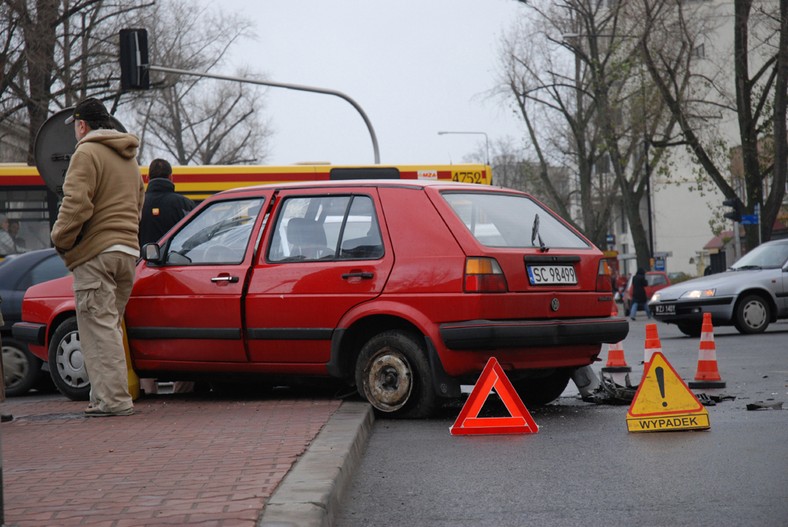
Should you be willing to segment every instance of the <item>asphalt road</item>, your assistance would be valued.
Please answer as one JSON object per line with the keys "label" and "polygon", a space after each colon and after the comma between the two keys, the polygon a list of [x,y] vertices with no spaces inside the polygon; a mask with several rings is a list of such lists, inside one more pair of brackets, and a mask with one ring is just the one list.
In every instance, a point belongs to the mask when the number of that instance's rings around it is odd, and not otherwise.
{"label": "asphalt road", "polygon": [[[626,431],[627,406],[597,405],[580,401],[572,384],[558,401],[542,408],[529,409],[540,430],[535,434],[512,436],[452,436],[449,432],[460,407],[449,407],[439,418],[422,421],[377,420],[361,464],[341,505],[336,524],[340,527],[367,526],[533,526],[564,525],[646,526],[679,525],[708,526],[788,525],[788,323],[773,324],[764,335],[740,336],[733,327],[714,330],[719,371],[727,386],[722,390],[694,390],[711,395],[727,394],[737,397],[708,407],[711,429],[704,431],[683,431],[635,434]],[[693,380],[696,371],[699,339],[687,338],[672,326],[657,324],[664,355],[683,380]],[[642,313],[623,344],[633,383],[640,382],[646,321]],[[746,405],[757,401],[784,402],[785,410],[747,411]]]}

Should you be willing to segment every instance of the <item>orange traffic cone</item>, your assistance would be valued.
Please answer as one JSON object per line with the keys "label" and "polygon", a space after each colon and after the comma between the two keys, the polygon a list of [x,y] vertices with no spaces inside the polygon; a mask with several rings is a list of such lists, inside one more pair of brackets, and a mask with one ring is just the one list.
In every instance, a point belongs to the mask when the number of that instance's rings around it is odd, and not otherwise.
{"label": "orange traffic cone", "polygon": [[657,352],[662,352],[661,342],[658,335],[657,326],[655,323],[648,323],[646,326],[646,332],[644,350],[644,374],[651,359],[652,355]]}
{"label": "orange traffic cone", "polygon": [[[606,364],[602,369],[603,372],[631,372],[631,368],[626,362],[624,354],[623,343],[621,342],[608,345],[608,359]],[[614,306],[610,317],[614,317],[618,316],[618,311],[615,305]]]}
{"label": "orange traffic cone", "polygon": [[602,369],[603,372],[631,372],[631,367],[626,362],[622,342],[608,345],[608,359],[606,364]]}
{"label": "orange traffic cone", "polygon": [[716,357],[716,348],[714,340],[712,318],[711,313],[704,313],[703,319],[698,362],[695,380],[688,383],[689,388],[723,388],[727,385],[721,378],[718,369]]}

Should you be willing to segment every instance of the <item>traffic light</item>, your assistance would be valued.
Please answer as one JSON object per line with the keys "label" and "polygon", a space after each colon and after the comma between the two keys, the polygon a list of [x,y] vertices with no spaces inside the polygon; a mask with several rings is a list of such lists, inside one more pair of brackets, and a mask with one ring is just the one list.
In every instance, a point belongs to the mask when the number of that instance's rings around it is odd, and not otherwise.
{"label": "traffic light", "polygon": [[741,222],[743,209],[743,204],[739,198],[730,198],[723,201],[723,205],[729,207],[733,207],[733,210],[728,212],[724,213],[724,217],[732,220],[735,222]]}
{"label": "traffic light", "polygon": [[150,88],[148,52],[147,30],[143,29],[122,29],[120,32],[120,55],[121,77],[121,90],[127,90],[131,89],[146,90]]}

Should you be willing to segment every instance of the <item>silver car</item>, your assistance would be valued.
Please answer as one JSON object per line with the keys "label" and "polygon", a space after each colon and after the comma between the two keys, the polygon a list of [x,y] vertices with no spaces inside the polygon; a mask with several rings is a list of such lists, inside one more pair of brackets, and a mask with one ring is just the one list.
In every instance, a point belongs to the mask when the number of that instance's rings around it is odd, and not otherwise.
{"label": "silver car", "polygon": [[765,243],[750,251],[725,272],[682,282],[660,290],[652,296],[649,306],[656,319],[666,323],[675,324],[684,334],[697,337],[701,332],[703,313],[708,312],[712,314],[712,321],[715,326],[734,325],[740,333],[748,334],[764,332],[770,323],[782,318],[788,318],[788,238]]}

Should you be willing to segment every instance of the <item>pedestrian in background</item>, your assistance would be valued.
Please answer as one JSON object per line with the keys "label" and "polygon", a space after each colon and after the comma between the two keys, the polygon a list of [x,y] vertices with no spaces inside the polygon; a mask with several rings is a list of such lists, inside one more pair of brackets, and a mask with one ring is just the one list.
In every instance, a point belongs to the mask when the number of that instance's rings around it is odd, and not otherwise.
{"label": "pedestrian in background", "polygon": [[163,159],[154,159],[149,166],[149,182],[145,195],[139,233],[139,240],[140,246],[150,243],[155,243],[188,213],[195,207],[195,203],[190,199],[175,192],[175,188],[172,178],[172,169],[170,163]]}
{"label": "pedestrian in background", "polygon": [[25,239],[18,235],[21,227],[20,221],[17,219],[8,219],[8,232],[13,240],[17,253],[21,253],[26,252],[26,243]]}
{"label": "pedestrian in background", "polygon": [[17,253],[16,248],[12,235],[9,231],[9,219],[4,215],[0,214],[0,256],[3,256]]}
{"label": "pedestrian in background", "polygon": [[[175,188],[172,178],[172,169],[170,163],[163,159],[154,159],[149,165],[149,182],[145,195],[139,233],[139,242],[141,247],[149,243],[155,243],[186,215],[190,211],[196,206],[192,200],[175,192]],[[148,395],[159,393],[155,379],[140,379],[140,387]],[[193,391],[193,383],[179,381],[173,384],[173,393],[184,393]]]}
{"label": "pedestrian in background", "polygon": [[121,325],[125,308],[133,286],[136,261],[139,256],[138,232],[144,193],[144,186],[136,159],[139,143],[137,136],[115,130],[110,116],[102,102],[94,98],[87,98],[77,104],[66,124],[73,123],[77,144],[70,161],[63,185],[63,199],[51,235],[54,246],[73,274],[78,326],[83,356],[91,385],[90,403],[84,415],[98,417],[128,415],[133,414],[133,404],[128,385],[128,377]]}
{"label": "pedestrian in background", "polygon": [[645,270],[642,268],[638,268],[636,275],[633,277],[632,286],[633,291],[631,304],[630,315],[631,320],[635,320],[638,306],[642,306],[648,318],[651,319],[651,314],[647,302],[646,286],[647,282],[645,275]]}

